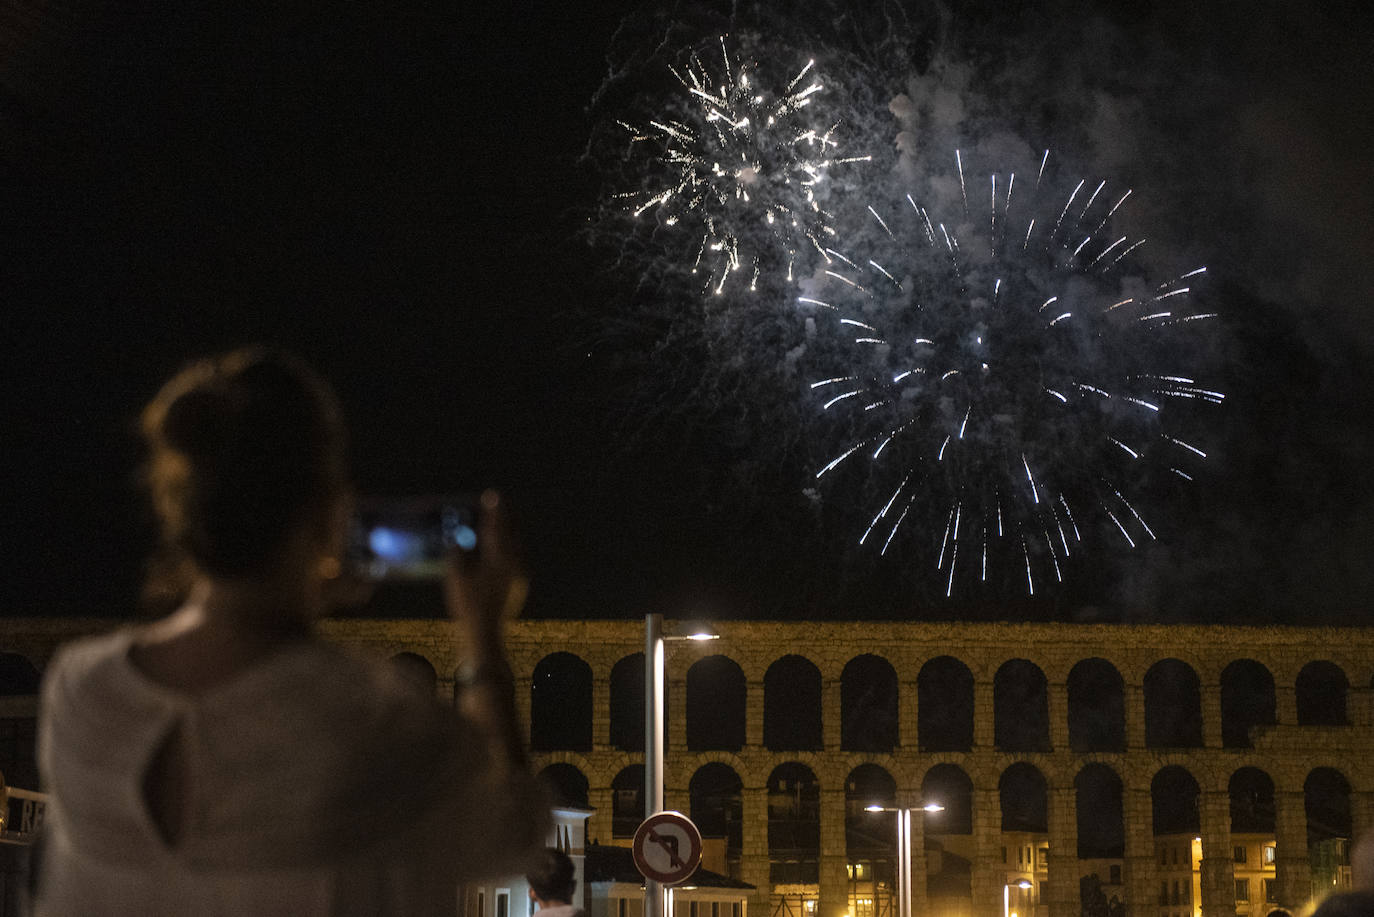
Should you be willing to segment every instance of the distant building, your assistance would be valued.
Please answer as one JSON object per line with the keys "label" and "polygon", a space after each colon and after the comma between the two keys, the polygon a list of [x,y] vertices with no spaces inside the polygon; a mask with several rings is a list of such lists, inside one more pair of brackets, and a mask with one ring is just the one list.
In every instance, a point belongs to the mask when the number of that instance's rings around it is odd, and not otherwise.
{"label": "distant building", "polygon": [[32,846],[42,825],[47,800],[45,795],[34,791],[7,786],[0,773],[0,917],[16,917],[27,914],[32,858]]}
{"label": "distant building", "polygon": [[[1326,628],[849,622],[722,622],[714,644],[673,644],[668,651],[667,806],[690,814],[708,838],[709,869],[747,886],[752,917],[894,917],[895,816],[863,811],[867,803],[908,807],[938,799],[946,811],[913,819],[915,917],[996,917],[1006,905],[1020,917],[1260,917],[1297,913],[1318,895],[1350,884],[1349,841],[1374,825],[1374,630]],[[535,765],[571,808],[587,809],[587,847],[625,846],[642,816],[643,629],[638,621],[516,621],[509,631]],[[370,654],[403,659],[447,695],[461,654],[447,622],[434,620],[333,620],[322,625],[328,638]],[[1,626],[5,648],[40,669],[58,640],[99,626],[90,622],[7,621]],[[632,889],[612,879],[605,900],[633,902]],[[488,896],[480,917],[519,917],[499,914]],[[10,722],[8,736],[27,736],[23,722]]]}
{"label": "distant building", "polygon": [[[531,917],[535,912],[534,903],[529,894],[530,887],[523,875],[513,875],[464,884],[458,891],[461,917]],[[588,910],[585,879],[585,824],[592,811],[579,807],[556,806],[551,810],[552,824],[545,845],[557,848],[567,854],[574,864],[576,881],[576,899],[573,903]]]}
{"label": "distant building", "polygon": [[[0,917],[11,917],[24,913],[30,867],[30,846],[42,819],[46,802],[40,793],[34,750],[39,672],[33,661],[20,654],[2,651],[8,648],[8,639],[0,637]],[[0,623],[0,635],[6,632]]]}
{"label": "distant building", "polygon": [[[644,879],[638,872],[628,847],[593,844],[586,848],[586,908],[590,917],[643,917]],[[702,865],[689,879],[667,891],[671,917],[748,917],[748,900],[755,891],[754,887],[711,870]]]}
{"label": "distant building", "polygon": [[[577,807],[555,806],[552,810],[553,824],[546,844],[566,852],[574,864],[577,885],[572,903],[588,912],[588,917],[643,917],[644,878],[637,871],[629,847],[588,844],[584,830],[593,810]],[[703,864],[689,879],[668,891],[672,917],[747,917],[747,902],[754,887],[707,869]],[[537,913],[525,876],[505,876],[468,884],[459,890],[462,917],[534,917]]]}

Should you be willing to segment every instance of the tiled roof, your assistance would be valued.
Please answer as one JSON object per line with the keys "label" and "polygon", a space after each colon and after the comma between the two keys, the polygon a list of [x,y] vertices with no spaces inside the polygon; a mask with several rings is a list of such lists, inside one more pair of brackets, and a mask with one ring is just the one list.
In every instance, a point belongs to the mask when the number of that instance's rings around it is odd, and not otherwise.
{"label": "tiled roof", "polygon": [[[585,847],[584,881],[589,884],[599,882],[623,882],[641,884],[644,880],[635,865],[629,848],[594,844],[590,844]],[[699,866],[690,878],[680,884],[708,888],[734,889],[753,891],[755,886],[703,868]]]}

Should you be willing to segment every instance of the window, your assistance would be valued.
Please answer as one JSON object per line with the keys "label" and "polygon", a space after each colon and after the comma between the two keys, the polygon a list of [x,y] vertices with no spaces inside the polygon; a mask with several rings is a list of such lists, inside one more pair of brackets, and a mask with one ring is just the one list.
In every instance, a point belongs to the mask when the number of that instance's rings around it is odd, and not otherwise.
{"label": "window", "polygon": [[1247,852],[1245,846],[1235,846],[1233,849],[1233,861],[1238,864],[1243,864],[1247,862]]}
{"label": "window", "polygon": [[1007,847],[1003,846],[1001,848],[1001,859],[1004,864],[1008,864],[1008,852]]}
{"label": "window", "polygon": [[1172,865],[1178,865],[1179,861],[1178,856],[1179,852],[1178,847],[1172,847],[1171,850],[1171,855]]}
{"label": "window", "polygon": [[1265,865],[1274,865],[1275,863],[1276,850],[1275,845],[1265,845],[1263,848],[1263,861]]}
{"label": "window", "polygon": [[1049,847],[1041,847],[1039,850],[1039,865],[1044,866],[1048,866],[1049,851]]}
{"label": "window", "polygon": [[617,917],[627,917],[628,909],[628,899],[624,898],[617,898]]}
{"label": "window", "polygon": [[639,822],[643,820],[643,807],[641,799],[642,767],[637,767],[637,773],[630,773],[628,768],[616,777],[618,781],[622,775],[628,779],[638,778],[634,787],[612,787],[612,837],[633,837],[638,827]]}
{"label": "window", "polygon": [[713,901],[711,904],[711,917],[720,917],[719,910],[719,902]]}
{"label": "window", "polygon": [[[21,762],[32,762],[36,743],[36,731],[37,719],[29,717],[7,717],[0,720],[0,763],[8,762],[4,767],[19,766]],[[36,781],[32,786],[37,787]]]}
{"label": "window", "polygon": [[[1174,880],[1172,884],[1172,892],[1170,902],[1172,905],[1176,905],[1180,904],[1180,888],[1178,880]],[[504,917],[498,914],[497,917]]]}
{"label": "window", "polygon": [[485,892],[478,892],[476,900],[476,913],[475,917],[486,917],[485,910]]}
{"label": "window", "polygon": [[1239,903],[1249,902],[1249,884],[1248,879],[1235,879],[1235,901]]}
{"label": "window", "polygon": [[1110,884],[1118,886],[1122,884],[1122,866],[1114,864],[1110,866]]}
{"label": "window", "polygon": [[1168,865],[1168,848],[1164,847],[1160,847],[1159,864],[1162,866]]}
{"label": "window", "polygon": [[1049,881],[1043,881],[1039,883],[1038,890],[1038,904],[1049,904]]}
{"label": "window", "polygon": [[509,890],[498,890],[495,899],[495,917],[509,917]]}
{"label": "window", "polygon": [[1265,903],[1278,903],[1277,895],[1278,889],[1276,880],[1272,878],[1267,878],[1263,879],[1264,887]]}
{"label": "window", "polygon": [[1159,904],[1162,905],[1168,905],[1169,901],[1168,888],[1168,881],[1161,881],[1160,885]]}
{"label": "window", "polygon": [[1019,866],[1024,864],[1023,855],[1023,848],[1018,847],[1018,860],[1017,865]]}
{"label": "window", "polygon": [[741,902],[736,901],[731,903],[731,917],[742,917],[742,907]]}
{"label": "window", "polygon": [[698,902],[694,900],[689,902],[688,913],[689,911],[689,917],[699,917]]}

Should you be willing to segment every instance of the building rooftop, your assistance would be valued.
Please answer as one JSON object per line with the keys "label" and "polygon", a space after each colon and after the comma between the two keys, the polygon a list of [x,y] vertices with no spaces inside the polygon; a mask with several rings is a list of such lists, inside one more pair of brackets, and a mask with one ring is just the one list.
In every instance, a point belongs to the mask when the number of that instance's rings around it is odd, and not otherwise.
{"label": "building rooftop", "polygon": [[[600,882],[622,882],[642,884],[644,879],[634,864],[630,848],[591,843],[585,847],[584,880],[588,884]],[[699,867],[683,884],[705,888],[738,889],[746,892],[755,890],[756,886]]]}

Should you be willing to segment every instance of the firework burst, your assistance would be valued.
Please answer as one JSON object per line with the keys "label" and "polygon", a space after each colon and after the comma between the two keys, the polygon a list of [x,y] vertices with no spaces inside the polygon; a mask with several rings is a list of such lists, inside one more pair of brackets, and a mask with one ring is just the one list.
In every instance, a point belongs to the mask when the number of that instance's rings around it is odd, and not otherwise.
{"label": "firework burst", "polygon": [[1016,582],[1032,595],[1063,578],[1067,559],[1096,536],[1131,547],[1157,536],[1141,507],[1194,478],[1207,453],[1177,429],[1225,396],[1196,377],[1198,332],[1215,316],[1190,306],[1190,294],[1206,268],[1192,269],[1163,284],[1148,284],[1131,266],[1142,243],[1114,228],[1132,192],[1087,179],[1055,192],[1044,174],[1048,153],[1028,175],[1000,174],[972,183],[957,152],[957,189],[951,184],[952,213],[938,217],[912,196],[868,211],[870,244],[863,255],[840,255],[802,302],[851,343],[848,369],[810,385],[824,411],[845,414],[850,424],[848,443],[815,474],[821,479],[869,462],[876,499],[860,542],[886,554],[903,537],[924,546],[946,596],[984,584]]}
{"label": "firework burst", "polygon": [[641,123],[618,122],[629,135],[632,153],[645,152],[643,188],[615,196],[622,208],[636,218],[655,217],[657,230],[675,242],[703,290],[718,295],[730,288],[757,290],[763,274],[774,272],[791,282],[810,253],[823,258],[835,235],[827,203],[831,170],[870,158],[841,152],[840,121],[826,105],[826,87],[813,60],[803,60],[780,91],[769,87],[759,65],[734,53],[723,36],[715,45],[686,54],[684,65],[669,68],[679,91],[663,101],[659,110]]}

